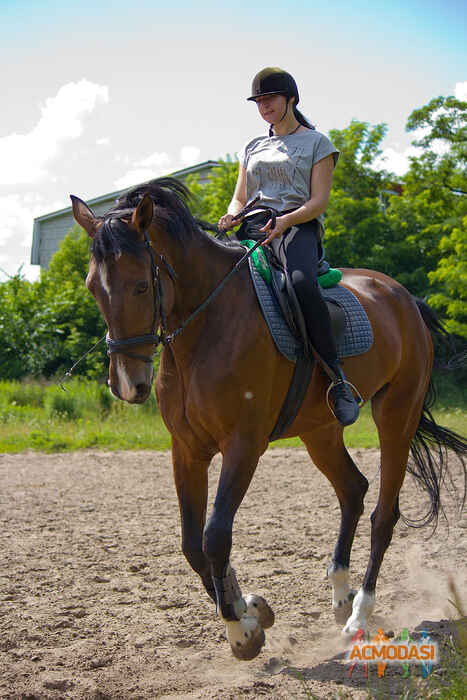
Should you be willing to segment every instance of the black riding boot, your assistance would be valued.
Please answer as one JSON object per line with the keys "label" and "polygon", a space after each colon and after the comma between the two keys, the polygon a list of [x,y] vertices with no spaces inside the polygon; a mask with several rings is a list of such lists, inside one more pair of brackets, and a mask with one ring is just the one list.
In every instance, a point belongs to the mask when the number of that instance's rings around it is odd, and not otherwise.
{"label": "black riding boot", "polygon": [[341,367],[338,363],[333,363],[330,367],[336,375],[331,384],[328,390],[328,398],[332,406],[333,413],[342,426],[352,425],[357,419],[359,415],[359,404],[353,394],[350,384],[346,379]]}

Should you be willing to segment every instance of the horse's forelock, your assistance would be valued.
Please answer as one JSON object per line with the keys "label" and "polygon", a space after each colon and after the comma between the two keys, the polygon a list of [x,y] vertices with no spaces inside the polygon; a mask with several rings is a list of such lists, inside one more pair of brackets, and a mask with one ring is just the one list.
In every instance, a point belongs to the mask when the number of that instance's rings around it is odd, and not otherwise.
{"label": "horse's forelock", "polygon": [[[114,214],[104,216],[102,225],[99,228],[93,240],[91,250],[92,254],[98,263],[110,258],[117,259],[126,251],[139,257],[145,249],[145,245],[138,240],[135,234],[128,225]],[[122,210],[118,213],[123,214]]]}
{"label": "horse's forelock", "polygon": [[182,243],[190,240],[195,232],[199,232],[199,228],[189,209],[188,205],[191,195],[186,186],[174,178],[167,177],[157,179],[138,186],[128,191],[117,200],[116,207],[110,211],[114,213],[125,208],[133,210],[137,207],[144,195],[149,195],[154,203],[154,217],[167,231],[171,235]]}

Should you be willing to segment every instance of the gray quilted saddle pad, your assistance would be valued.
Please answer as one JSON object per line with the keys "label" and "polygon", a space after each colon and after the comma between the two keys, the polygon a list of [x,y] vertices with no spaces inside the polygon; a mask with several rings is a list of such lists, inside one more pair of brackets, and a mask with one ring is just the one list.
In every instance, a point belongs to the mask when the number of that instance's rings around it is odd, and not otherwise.
{"label": "gray quilted saddle pad", "polygon": [[[373,343],[373,331],[367,315],[357,297],[345,287],[339,285],[335,287],[321,290],[324,298],[334,300],[344,309],[346,318],[346,328],[344,334],[337,343],[338,358],[342,358],[359,355],[368,351]],[[277,349],[290,361],[295,362],[300,348],[300,343],[293,335],[284,319],[271,287],[264,280],[249,257],[249,269],[256,292],[259,304]]]}

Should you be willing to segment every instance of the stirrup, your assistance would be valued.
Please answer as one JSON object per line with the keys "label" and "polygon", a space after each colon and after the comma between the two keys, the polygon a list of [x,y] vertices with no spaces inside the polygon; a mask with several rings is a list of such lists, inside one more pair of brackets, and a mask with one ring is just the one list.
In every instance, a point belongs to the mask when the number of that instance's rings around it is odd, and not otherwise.
{"label": "stirrup", "polygon": [[350,386],[353,390],[355,394],[354,399],[359,407],[364,401],[364,400],[359,391],[355,386],[355,385],[346,379],[340,379],[338,380],[333,380],[329,386],[326,393],[326,402],[329,409],[336,419],[338,420],[332,407],[329,400],[329,395],[331,391],[338,383],[342,382]]}

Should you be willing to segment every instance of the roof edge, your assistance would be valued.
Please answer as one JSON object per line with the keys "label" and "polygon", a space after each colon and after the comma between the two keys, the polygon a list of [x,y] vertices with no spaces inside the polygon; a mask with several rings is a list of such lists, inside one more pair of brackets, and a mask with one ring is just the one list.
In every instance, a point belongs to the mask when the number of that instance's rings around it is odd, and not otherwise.
{"label": "roof edge", "polygon": [[[193,166],[189,166],[180,170],[170,172],[160,176],[161,177],[183,177],[197,172],[203,169],[208,168],[220,167],[220,162],[218,161],[208,160]],[[85,201],[91,207],[107,200],[115,199],[124,192],[145,183],[140,183],[129,187],[123,188]],[[72,209],[71,205],[58,210],[34,218],[34,231],[36,228],[36,222],[40,222],[60,216]]]}

